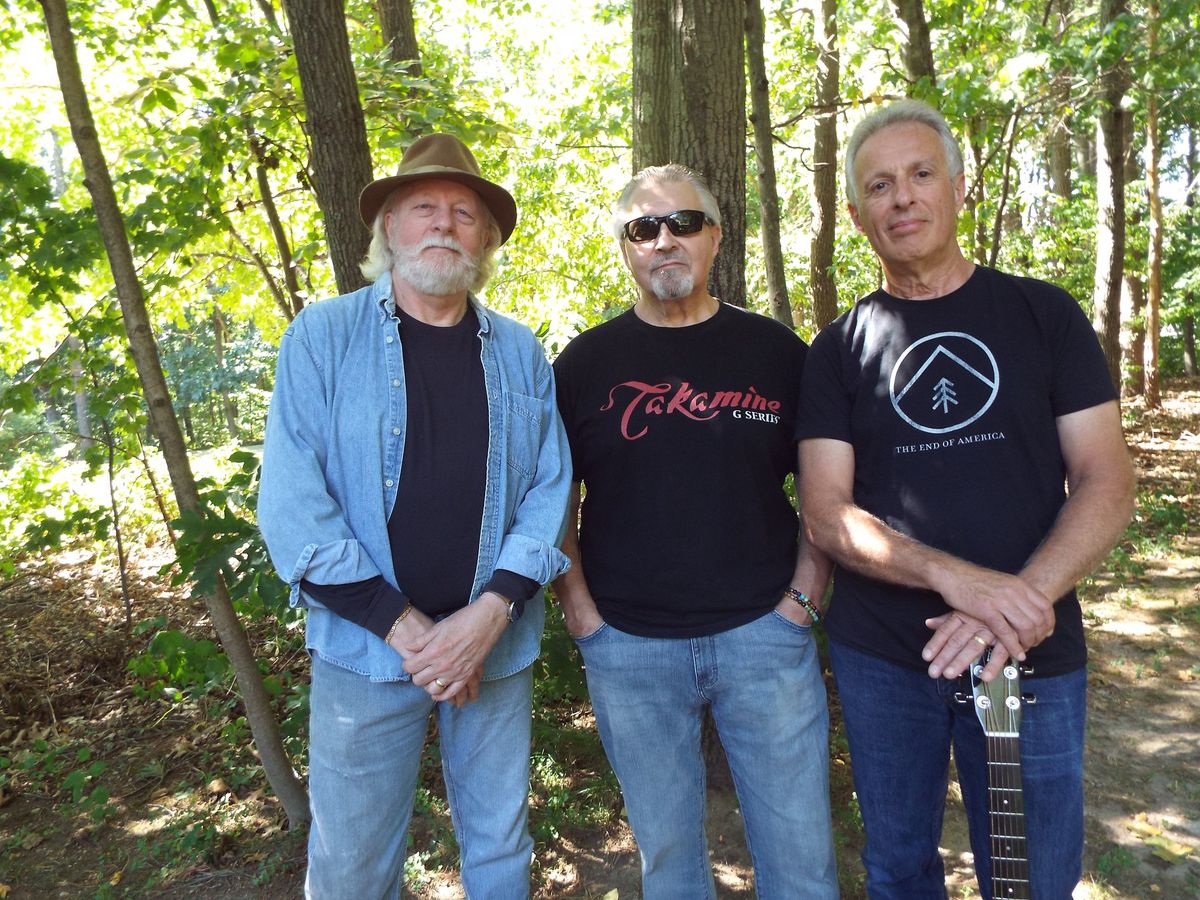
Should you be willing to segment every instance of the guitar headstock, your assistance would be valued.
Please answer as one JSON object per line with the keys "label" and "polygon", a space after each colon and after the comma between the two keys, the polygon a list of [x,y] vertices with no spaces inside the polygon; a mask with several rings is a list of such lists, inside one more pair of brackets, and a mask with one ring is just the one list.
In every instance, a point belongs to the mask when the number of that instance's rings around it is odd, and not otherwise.
{"label": "guitar headstock", "polygon": [[988,648],[970,670],[970,675],[974,708],[985,733],[989,737],[1003,736],[1014,737],[1018,736],[1021,719],[1022,696],[1020,689],[1020,672],[1017,664],[1010,660],[998,676],[990,682],[984,682],[981,676],[992,652]]}

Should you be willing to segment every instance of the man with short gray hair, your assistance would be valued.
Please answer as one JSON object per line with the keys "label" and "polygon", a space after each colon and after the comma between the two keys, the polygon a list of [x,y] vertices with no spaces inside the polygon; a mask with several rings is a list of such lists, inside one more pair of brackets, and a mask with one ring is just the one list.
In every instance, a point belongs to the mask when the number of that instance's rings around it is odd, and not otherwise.
{"label": "man with short gray hair", "polygon": [[436,133],[419,139],[406,151],[397,174],[364,187],[359,208],[374,237],[363,272],[375,282],[359,291],[309,306],[294,320],[283,338],[267,428],[258,516],[274,565],[291,590],[291,604],[307,608],[307,645],[312,657],[309,782],[312,814],[306,894],[310,898],[398,897],[401,889],[408,827],[430,713],[436,711],[444,779],[461,858],[462,883],[468,898],[527,899],[532,843],[527,827],[532,675],[545,616],[540,587],[564,571],[569,562],[558,549],[570,481],[565,435],[555,407],[552,372],[530,330],[481,306],[473,295],[487,281],[495,251],[513,232],[518,211],[508,191],[482,177],[472,152],[455,137]]}
{"label": "man with short gray hair", "polygon": [[[1073,587],[1113,546],[1132,512],[1133,474],[1123,438],[1116,393],[1095,335],[1078,304],[1057,286],[975,265],[961,253],[955,230],[966,192],[962,157],[943,116],[923,102],[905,99],[868,115],[850,138],[846,167],[850,216],[869,240],[883,268],[884,284],[816,336],[805,371],[800,419],[802,508],[807,534],[837,562],[827,629],[866,837],[863,858],[871,900],[946,897],[939,846],[951,746],[968,819],[981,895],[1068,900],[1081,874],[1083,846],[1083,756],[1087,659],[1080,606]],[[1035,706],[1021,703],[1011,666],[987,737],[970,699],[974,685],[957,679],[972,668],[986,685],[1012,657],[1032,667],[1023,688],[1037,697]],[[1003,758],[990,759],[988,746],[1009,748]]]}
{"label": "man with short gray hair", "polygon": [[827,704],[812,627],[827,580],[828,561],[798,540],[798,520],[783,486],[796,461],[793,429],[806,346],[788,327],[710,296],[707,279],[720,243],[721,217],[716,201],[698,174],[678,164],[645,168],[628,183],[615,207],[612,229],[639,296],[630,310],[574,338],[555,362],[560,407],[570,439],[575,481],[565,549],[574,566],[554,584],[567,627],[580,649],[602,742],[618,778],[641,856],[643,897],[649,900],[716,896],[705,834],[705,775],[700,736],[704,709],[710,709],[734,777],[760,898],[829,900],[838,896],[828,800]]}

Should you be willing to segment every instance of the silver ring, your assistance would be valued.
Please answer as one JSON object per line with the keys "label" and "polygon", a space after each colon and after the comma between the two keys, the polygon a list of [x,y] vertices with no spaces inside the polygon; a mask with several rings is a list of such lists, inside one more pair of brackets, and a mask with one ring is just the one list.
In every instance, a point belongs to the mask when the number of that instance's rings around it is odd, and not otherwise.
{"label": "silver ring", "polygon": [[972,639],[979,643],[982,647],[986,647],[990,646],[988,641],[984,640],[979,634],[973,634]]}
{"label": "silver ring", "polygon": [[434,681],[441,689],[445,690],[449,685],[440,678],[435,678]]}

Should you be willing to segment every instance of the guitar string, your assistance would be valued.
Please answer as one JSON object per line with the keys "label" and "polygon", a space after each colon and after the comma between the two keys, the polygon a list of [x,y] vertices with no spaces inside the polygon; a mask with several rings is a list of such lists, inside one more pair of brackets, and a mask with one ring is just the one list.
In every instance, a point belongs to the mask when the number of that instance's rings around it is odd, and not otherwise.
{"label": "guitar string", "polygon": [[[1018,731],[1017,712],[1002,704],[1003,712],[1007,719],[1003,726],[997,721],[997,711],[994,707],[986,710],[989,784],[989,817],[992,849],[993,893],[998,896],[1027,896],[1029,874],[1024,829],[1023,795],[1020,774],[1019,739],[1015,737],[998,737],[1002,727],[1005,735],[1016,735]],[[1001,792],[998,798],[993,792],[993,788]]]}

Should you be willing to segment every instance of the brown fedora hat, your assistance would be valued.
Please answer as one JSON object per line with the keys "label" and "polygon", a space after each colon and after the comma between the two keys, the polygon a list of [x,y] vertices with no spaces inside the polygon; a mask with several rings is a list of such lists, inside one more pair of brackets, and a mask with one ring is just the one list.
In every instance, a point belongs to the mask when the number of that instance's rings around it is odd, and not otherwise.
{"label": "brown fedora hat", "polygon": [[405,152],[396,175],[379,179],[369,184],[361,191],[359,201],[360,213],[364,222],[371,227],[378,212],[389,195],[403,184],[425,179],[443,179],[463,184],[477,193],[494,218],[501,232],[501,243],[507,241],[515,227],[517,216],[515,200],[507,190],[483,178],[473,154],[458,138],[448,134],[430,134],[417,139]]}

